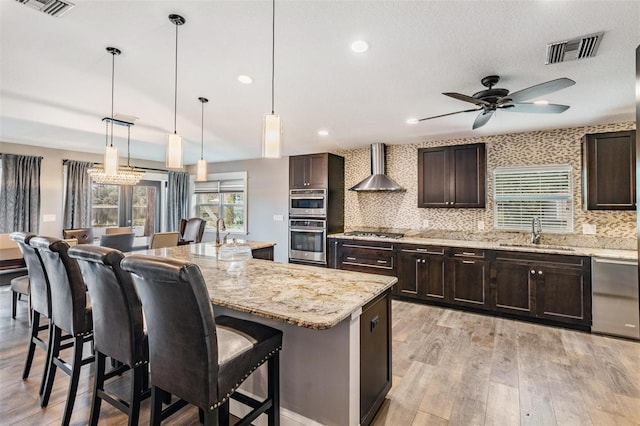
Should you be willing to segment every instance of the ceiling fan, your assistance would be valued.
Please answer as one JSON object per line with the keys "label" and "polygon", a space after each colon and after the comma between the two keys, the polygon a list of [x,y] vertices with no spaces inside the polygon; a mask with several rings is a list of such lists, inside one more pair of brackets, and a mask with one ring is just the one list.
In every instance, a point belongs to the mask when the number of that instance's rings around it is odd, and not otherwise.
{"label": "ceiling fan", "polygon": [[499,88],[492,88],[499,82],[500,76],[492,75],[483,78],[481,82],[487,89],[478,92],[470,96],[453,92],[445,92],[444,95],[463,101],[475,104],[477,108],[470,109],[419,119],[418,122],[466,112],[480,111],[471,128],[476,129],[485,125],[497,110],[527,113],[562,113],[570,106],[556,104],[521,102],[530,99],[545,95],[565,88],[574,85],[575,81],[568,78],[559,78],[542,83],[511,93],[507,89]]}

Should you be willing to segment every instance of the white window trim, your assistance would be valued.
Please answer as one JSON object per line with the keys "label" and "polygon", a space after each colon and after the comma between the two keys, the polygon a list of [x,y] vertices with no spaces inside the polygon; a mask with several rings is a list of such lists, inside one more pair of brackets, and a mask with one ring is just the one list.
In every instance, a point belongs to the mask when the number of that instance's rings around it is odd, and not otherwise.
{"label": "white window trim", "polygon": [[[536,217],[541,218],[543,231],[550,233],[573,233],[574,199],[573,188],[573,167],[569,164],[556,164],[552,165],[519,166],[499,167],[494,169],[493,175],[494,183],[493,189],[494,205],[494,229],[512,231],[531,231],[531,218]],[[566,179],[559,191],[553,193],[521,194],[515,193],[509,194],[499,193],[502,186],[498,181],[501,176],[512,175],[513,180],[531,178],[537,176],[544,178],[546,172],[549,176],[553,174],[565,174]],[[512,201],[517,209],[519,201],[523,203],[530,202],[540,202],[539,209],[543,209],[544,203],[564,202],[566,207],[566,214],[564,218],[564,226],[557,225],[558,217],[547,217],[546,219],[543,211],[538,212],[526,211],[526,207],[521,207],[524,213],[519,226],[500,223],[501,216],[499,212],[500,206]]]}

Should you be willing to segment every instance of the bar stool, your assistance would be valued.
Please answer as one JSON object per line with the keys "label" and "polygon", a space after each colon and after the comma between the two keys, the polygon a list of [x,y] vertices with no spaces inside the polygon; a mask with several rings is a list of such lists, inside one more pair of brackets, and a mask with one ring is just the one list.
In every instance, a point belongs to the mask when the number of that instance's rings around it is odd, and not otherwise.
{"label": "bar stool", "polygon": [[[225,316],[215,317],[206,286],[199,267],[193,263],[146,255],[129,255],[121,263],[122,269],[133,273],[133,280],[141,300],[148,328],[151,373],[152,399],[151,425],[159,425],[161,421],[188,403],[195,404],[203,415],[205,425],[229,424],[229,397],[254,409],[239,421],[236,425],[248,425],[262,413],[267,413],[269,426],[279,425],[279,351],[282,346],[282,332],[273,328],[253,322]],[[242,382],[256,369],[267,361],[267,398],[261,402],[236,390]],[[167,392],[182,399],[162,410],[162,400]]]}
{"label": "bar stool", "polygon": [[[57,367],[70,376],[69,385],[62,424],[69,425],[76,395],[81,367],[94,361],[94,355],[82,359],[84,343],[89,342],[93,339],[92,331],[93,327],[92,310],[85,290],[85,286],[80,269],[75,259],[70,258],[68,254],[69,245],[65,241],[55,238],[36,236],[29,241],[30,245],[38,251],[48,277],[50,286],[51,315],[50,319],[53,324],[53,335],[50,339],[48,363],[48,370],[45,387],[41,397],[41,407],[47,407],[55,377]],[[73,362],[71,366],[60,357],[63,331],[73,336]]]}
{"label": "bar stool", "polygon": [[[94,329],[94,348],[96,359],[96,371],[90,420],[91,425],[98,425],[101,401],[106,401],[128,415],[128,425],[138,425],[141,401],[151,395],[148,386],[148,361],[149,353],[147,336],[143,328],[143,318],[142,307],[129,272],[122,271],[120,264],[124,256],[119,250],[102,247],[83,245],[69,248],[69,256],[77,261],[91,297]],[[123,401],[116,395],[104,390],[105,381],[132,369],[129,402]],[[108,372],[105,371],[107,357],[119,361],[121,365]]]}

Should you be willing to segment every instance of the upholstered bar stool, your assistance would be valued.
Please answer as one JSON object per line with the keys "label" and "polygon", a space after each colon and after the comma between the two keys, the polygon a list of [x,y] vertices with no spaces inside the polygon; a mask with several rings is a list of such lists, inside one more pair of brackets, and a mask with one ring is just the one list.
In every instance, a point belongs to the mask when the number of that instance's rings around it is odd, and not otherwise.
{"label": "upholstered bar stool", "polygon": [[[69,246],[65,241],[54,238],[37,236],[30,240],[30,245],[38,251],[48,278],[50,286],[51,315],[50,319],[53,324],[53,335],[50,341],[47,378],[44,390],[41,397],[41,407],[47,406],[53,385],[56,372],[58,368],[70,376],[69,385],[62,424],[69,425],[76,395],[81,367],[94,361],[93,355],[83,359],[82,355],[84,343],[91,341],[93,337],[92,332],[93,327],[92,310],[86,293],[85,286],[80,269],[76,260],[69,257],[68,252]],[[60,355],[63,331],[73,336],[73,361],[70,365],[62,359]]]}
{"label": "upholstered bar stool", "polygon": [[[121,270],[120,263],[124,256],[121,251],[103,247],[85,245],[69,248],[69,256],[77,260],[81,270],[91,298],[94,329],[94,348],[96,359],[96,372],[90,421],[90,425],[98,425],[101,401],[104,400],[128,415],[128,425],[137,425],[138,421],[141,401],[151,395],[148,389],[148,341],[143,326],[142,306],[129,273]],[[104,390],[104,382],[131,369],[131,386],[129,402],[122,401],[118,396]],[[105,373],[106,357],[119,361],[122,365]]]}
{"label": "upholstered bar stool", "polygon": [[[52,336],[51,328],[52,324],[48,320],[48,324],[40,325],[41,317],[49,319],[51,315],[49,282],[38,252],[30,244],[31,239],[36,235],[32,233],[20,232],[15,232],[10,235],[11,239],[17,243],[23,255],[28,272],[30,287],[30,305],[32,312],[31,326],[28,351],[22,377],[25,381],[29,375],[35,353],[35,348],[39,347],[47,354],[45,359],[48,359],[50,344]],[[39,393],[41,395],[45,386],[48,369],[48,365],[45,360],[44,370]],[[50,329],[48,340],[45,342],[39,334],[48,328]]]}
{"label": "upholstered bar stool", "polygon": [[[237,425],[248,425],[262,413],[267,413],[269,425],[279,425],[279,351],[282,346],[282,331],[253,322],[225,316],[215,318],[206,285],[198,266],[192,263],[145,255],[126,256],[121,265],[122,269],[132,273],[135,286],[141,300],[147,323],[150,357],[152,394],[151,424],[156,425],[187,403],[195,404],[204,414],[205,425],[229,424],[229,397],[253,408]],[[268,371],[267,398],[263,401],[259,401],[236,390],[256,368],[266,362]],[[182,399],[162,411],[162,399],[166,392]]]}
{"label": "upholstered bar stool", "polygon": [[204,219],[197,217],[193,217],[195,218],[183,219],[180,220],[179,229],[180,234],[179,245],[183,245],[191,243],[200,243],[202,239],[206,224],[206,222]]}
{"label": "upholstered bar stool", "polygon": [[11,279],[10,284],[10,289],[12,293],[12,318],[15,319],[17,310],[17,303],[19,299],[23,296],[28,297],[30,290],[30,283],[28,275],[24,275]]}

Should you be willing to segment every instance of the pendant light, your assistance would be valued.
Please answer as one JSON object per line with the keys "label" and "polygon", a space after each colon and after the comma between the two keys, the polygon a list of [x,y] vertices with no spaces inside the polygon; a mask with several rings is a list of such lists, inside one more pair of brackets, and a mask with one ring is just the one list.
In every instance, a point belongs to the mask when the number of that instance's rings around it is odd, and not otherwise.
{"label": "pendant light", "polygon": [[[122,54],[119,49],[112,47],[107,47],[106,49],[112,56],[111,91],[111,108],[110,143],[105,147],[104,162],[104,174],[111,176],[116,175],[118,170],[118,153],[117,148],[113,146],[113,128],[114,106],[114,82],[115,60],[115,56]],[[106,126],[106,133],[105,131],[107,142],[109,138],[109,124],[107,121]]]}
{"label": "pendant light", "polygon": [[201,144],[201,157],[197,163],[197,169],[196,180],[201,182],[207,180],[207,163],[205,159],[204,161],[203,154],[203,143],[204,137],[203,139],[204,131],[204,104],[208,102],[208,98],[200,97],[198,99],[202,105],[202,121]]}
{"label": "pendant light", "polygon": [[274,111],[274,85],[275,55],[275,0],[272,0],[272,52],[271,97],[271,114],[264,114],[263,129],[262,154],[263,158],[281,158],[281,123],[280,118]]}
{"label": "pendant light", "polygon": [[166,156],[166,168],[179,169],[183,168],[183,156],[182,137],[177,134],[176,119],[177,121],[177,81],[178,59],[178,27],[182,25],[186,22],[182,16],[174,14],[169,15],[169,20],[176,26],[175,69],[174,92],[174,133],[169,135]]}

